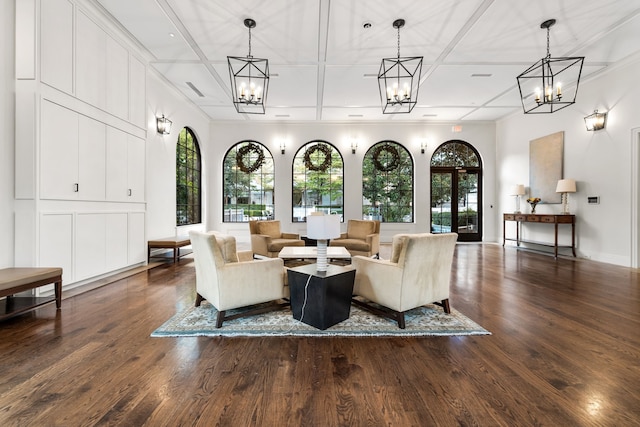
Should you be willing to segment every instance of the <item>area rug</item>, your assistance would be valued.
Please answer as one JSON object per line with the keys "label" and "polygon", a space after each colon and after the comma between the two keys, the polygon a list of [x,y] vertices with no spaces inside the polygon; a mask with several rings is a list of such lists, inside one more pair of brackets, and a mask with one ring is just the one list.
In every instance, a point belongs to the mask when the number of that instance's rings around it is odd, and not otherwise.
{"label": "area rug", "polygon": [[343,336],[347,337],[366,336],[386,337],[393,336],[449,336],[472,335],[491,335],[488,331],[454,309],[451,309],[451,314],[446,314],[437,305],[427,305],[408,311],[405,315],[406,329],[398,329],[397,322],[375,315],[352,305],[349,318],[325,330],[320,330],[294,319],[289,308],[278,311],[226,321],[219,329],[215,327],[216,309],[206,301],[199,307],[191,307],[175,315],[151,334],[152,337],[225,336],[231,337],[246,336]]}

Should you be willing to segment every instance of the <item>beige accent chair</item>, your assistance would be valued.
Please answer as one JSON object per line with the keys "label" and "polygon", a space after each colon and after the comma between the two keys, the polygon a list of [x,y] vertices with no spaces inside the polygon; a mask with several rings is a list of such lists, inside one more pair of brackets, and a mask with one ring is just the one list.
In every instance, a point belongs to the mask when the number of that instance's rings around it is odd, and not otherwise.
{"label": "beige accent chair", "polygon": [[[217,232],[209,232],[189,231],[195,261],[196,279],[196,295],[195,307],[200,306],[203,300],[209,301],[218,311],[216,327],[220,328],[224,320],[230,320],[240,317],[268,312],[286,307],[290,304],[278,300],[289,299],[289,291],[286,285],[286,272],[282,260],[278,258],[273,259],[253,260],[251,251],[236,252],[236,244],[235,237]],[[274,304],[249,309],[233,315],[226,315],[227,310],[245,307],[274,300]]]}
{"label": "beige accent chair", "polygon": [[348,221],[346,234],[342,232],[340,237],[330,241],[330,246],[341,246],[346,248],[352,256],[360,255],[370,257],[375,256],[377,259],[379,256],[380,234],[380,221],[376,220],[357,220],[353,219]]}
{"label": "beige accent chair", "polygon": [[300,239],[299,234],[280,232],[280,220],[251,220],[249,224],[251,239],[251,247],[254,255],[259,255],[272,258],[277,256],[284,246],[305,246],[304,240]]}
{"label": "beige accent chair", "polygon": [[399,328],[405,329],[404,313],[408,310],[430,303],[434,303],[443,307],[445,313],[450,314],[449,295],[450,279],[457,234],[453,233],[437,234],[424,233],[422,234],[401,234],[393,236],[391,260],[383,260],[357,256],[352,258],[352,264],[356,269],[356,274],[353,294],[378,304],[383,308],[371,306],[368,302],[354,298],[353,303],[374,313],[397,321]]}

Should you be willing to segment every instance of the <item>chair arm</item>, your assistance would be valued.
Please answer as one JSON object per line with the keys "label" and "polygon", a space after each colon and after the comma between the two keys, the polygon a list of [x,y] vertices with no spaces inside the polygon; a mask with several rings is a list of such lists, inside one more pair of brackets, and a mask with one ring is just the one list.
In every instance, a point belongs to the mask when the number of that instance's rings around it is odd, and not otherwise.
{"label": "chair arm", "polygon": [[253,259],[253,251],[249,250],[243,250],[241,251],[237,251],[238,261],[243,262],[248,261],[252,261]]}
{"label": "chair arm", "polygon": [[367,299],[378,303],[395,310],[400,310],[401,303],[400,302],[402,282],[404,271],[398,264],[387,260],[374,259],[358,255],[352,258],[352,264],[356,269],[356,275],[353,293]]}
{"label": "chair arm", "polygon": [[251,234],[251,249],[253,253],[258,254],[265,256],[268,256],[268,247],[272,240],[270,236],[257,234]]}
{"label": "chair arm", "polygon": [[398,263],[391,262],[390,260],[378,259],[367,257],[361,255],[357,255],[352,257],[352,264],[358,272],[358,268],[370,270],[377,269],[375,270],[382,271],[386,269],[394,268],[401,272],[402,270]]}
{"label": "chair arm", "polygon": [[340,237],[332,239],[333,240],[347,239],[348,238],[348,234],[345,232],[341,232],[340,235]]}
{"label": "chair arm", "polygon": [[374,233],[376,234],[370,234],[366,236],[366,241],[369,245],[372,254],[377,254],[379,253],[380,237],[379,233]]}
{"label": "chair arm", "polygon": [[243,262],[227,263],[217,271],[220,285],[219,289],[221,305],[220,310],[224,310],[286,297],[285,278],[285,272],[283,260],[279,258],[271,258]]}
{"label": "chair arm", "polygon": [[281,238],[286,239],[300,239],[300,238],[299,234],[293,233],[287,233],[283,232],[282,234],[281,232]]}

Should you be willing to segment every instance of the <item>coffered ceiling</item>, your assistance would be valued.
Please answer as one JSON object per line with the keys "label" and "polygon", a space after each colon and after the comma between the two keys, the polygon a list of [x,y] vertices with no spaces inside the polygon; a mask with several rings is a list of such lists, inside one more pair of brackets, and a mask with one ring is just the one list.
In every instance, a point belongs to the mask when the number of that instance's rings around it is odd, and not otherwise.
{"label": "coffered ceiling", "polygon": [[[552,56],[585,56],[582,81],[603,71],[609,66],[640,54],[640,0],[267,0],[90,0],[122,26],[147,53],[152,67],[214,120],[266,121],[422,121],[435,122],[492,121],[521,110],[516,76],[546,55],[546,31],[539,27],[543,21],[554,17],[558,22],[551,29],[550,49]],[[397,32],[391,25],[396,18],[405,18],[406,24],[401,30],[401,56],[424,56],[418,105],[410,114],[382,114],[377,78],[382,58],[395,57],[397,52]],[[248,31],[243,22],[245,18],[253,18],[258,24],[252,31],[252,56],[268,59],[271,75],[265,115],[238,114],[232,104],[227,56],[246,56],[248,52]]]}

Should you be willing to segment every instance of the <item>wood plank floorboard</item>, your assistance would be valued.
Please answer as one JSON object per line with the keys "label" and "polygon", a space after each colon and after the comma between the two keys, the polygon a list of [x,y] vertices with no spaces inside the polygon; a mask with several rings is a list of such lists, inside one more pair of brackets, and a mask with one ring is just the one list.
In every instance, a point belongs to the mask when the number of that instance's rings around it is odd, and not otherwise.
{"label": "wood plank floorboard", "polygon": [[[638,270],[573,258],[552,256],[491,244],[459,244],[456,249],[451,285],[451,306],[492,332],[491,336],[371,338],[315,337],[231,338],[150,338],[150,334],[170,317],[195,303],[195,271],[191,255],[80,294],[66,294],[61,312],[52,305],[0,322],[0,426],[453,426],[640,426],[640,276]],[[382,257],[389,257],[390,245],[383,245]]]}

